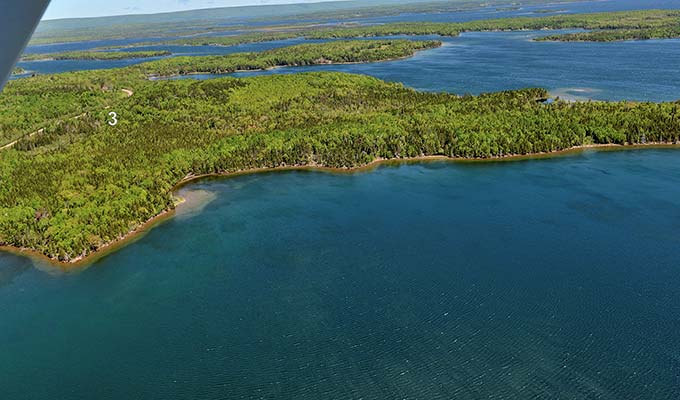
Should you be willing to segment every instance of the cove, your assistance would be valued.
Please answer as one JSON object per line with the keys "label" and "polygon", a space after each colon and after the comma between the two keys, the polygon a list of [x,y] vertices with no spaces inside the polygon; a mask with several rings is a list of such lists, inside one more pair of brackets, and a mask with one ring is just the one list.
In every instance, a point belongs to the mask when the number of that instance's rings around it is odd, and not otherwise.
{"label": "cove", "polygon": [[83,398],[80,393],[103,399],[136,398],[397,398],[535,398],[670,399],[680,396],[678,383],[680,343],[680,153],[672,148],[614,152],[587,151],[566,157],[508,162],[461,163],[437,162],[385,165],[369,172],[335,174],[307,171],[278,172],[199,181],[186,188],[215,194],[207,205],[169,219],[136,242],[100,260],[86,270],[70,274],[46,273],[26,258],[0,252],[0,378],[3,398]]}

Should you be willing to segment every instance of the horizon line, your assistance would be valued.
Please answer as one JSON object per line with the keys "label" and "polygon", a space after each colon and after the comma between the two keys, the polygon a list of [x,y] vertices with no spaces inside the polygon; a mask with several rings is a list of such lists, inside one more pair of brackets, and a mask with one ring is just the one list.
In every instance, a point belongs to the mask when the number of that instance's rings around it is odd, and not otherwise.
{"label": "horizon line", "polygon": [[[289,3],[265,4],[228,5],[213,7],[202,7],[183,10],[167,11],[151,12],[129,13],[93,16],[68,17],[46,18],[41,19],[40,22],[67,20],[74,20],[91,19],[119,17],[146,16],[168,14],[197,11],[222,9],[231,8],[248,8],[271,7],[279,7],[297,5],[306,5],[324,3],[356,3],[360,4],[361,0],[311,0],[306,2],[302,2],[299,0],[294,0]],[[433,2],[445,1],[447,0],[433,0]],[[406,0],[406,2],[410,2],[410,0]]]}

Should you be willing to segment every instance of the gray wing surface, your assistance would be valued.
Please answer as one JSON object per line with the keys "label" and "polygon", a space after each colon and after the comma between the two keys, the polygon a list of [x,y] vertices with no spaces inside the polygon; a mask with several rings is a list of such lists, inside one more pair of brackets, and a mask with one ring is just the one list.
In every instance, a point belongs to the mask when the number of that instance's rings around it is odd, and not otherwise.
{"label": "gray wing surface", "polygon": [[49,3],[50,0],[2,0],[2,7],[0,7],[0,91],[4,87],[15,65],[28,42]]}

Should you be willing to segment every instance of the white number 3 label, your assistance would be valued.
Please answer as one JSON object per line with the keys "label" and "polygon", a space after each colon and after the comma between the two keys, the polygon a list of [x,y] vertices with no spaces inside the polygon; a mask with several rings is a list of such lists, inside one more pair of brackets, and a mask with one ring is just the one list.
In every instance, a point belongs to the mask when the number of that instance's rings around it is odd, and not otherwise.
{"label": "white number 3 label", "polygon": [[115,126],[118,122],[118,116],[116,112],[111,112],[108,114],[111,119],[108,123],[111,126]]}

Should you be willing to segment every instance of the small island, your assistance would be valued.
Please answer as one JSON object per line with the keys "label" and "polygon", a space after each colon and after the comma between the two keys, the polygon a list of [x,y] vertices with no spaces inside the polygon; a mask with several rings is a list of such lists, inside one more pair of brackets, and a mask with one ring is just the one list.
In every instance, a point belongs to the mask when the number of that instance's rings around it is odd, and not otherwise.
{"label": "small island", "polygon": [[149,58],[167,56],[172,54],[168,51],[163,50],[159,51],[88,51],[66,52],[57,53],[31,54],[24,55],[21,59],[23,61],[36,61],[59,60],[118,60],[142,58]]}

